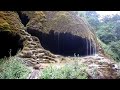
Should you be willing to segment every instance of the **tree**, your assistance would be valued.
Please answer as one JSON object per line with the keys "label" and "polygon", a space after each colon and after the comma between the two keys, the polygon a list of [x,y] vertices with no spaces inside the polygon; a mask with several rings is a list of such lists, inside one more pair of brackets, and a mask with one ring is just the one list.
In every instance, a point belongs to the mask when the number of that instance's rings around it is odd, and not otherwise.
{"label": "tree", "polygon": [[90,24],[90,25],[96,29],[96,33],[100,40],[108,46],[110,46],[110,48],[114,54],[111,54],[112,57],[118,60],[120,60],[120,15],[116,14],[117,15],[111,15],[111,16],[109,15],[105,16],[101,21],[103,22],[100,22],[98,18],[99,18],[99,15],[94,11],[86,11],[86,18]]}
{"label": "tree", "polygon": [[86,11],[86,16],[85,14],[87,21],[88,19],[89,24],[95,28],[97,31],[97,29],[99,26],[100,22],[98,18],[99,18],[99,15],[94,11]]}

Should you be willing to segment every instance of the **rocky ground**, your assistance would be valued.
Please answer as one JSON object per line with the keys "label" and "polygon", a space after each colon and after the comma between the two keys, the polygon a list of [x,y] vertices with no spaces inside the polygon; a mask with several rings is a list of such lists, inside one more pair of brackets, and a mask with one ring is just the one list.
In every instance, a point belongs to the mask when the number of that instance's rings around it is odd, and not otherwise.
{"label": "rocky ground", "polygon": [[94,55],[94,56],[78,57],[64,57],[64,59],[58,58],[60,62],[55,63],[51,64],[47,63],[43,63],[37,64],[33,67],[31,67],[32,72],[28,77],[28,79],[38,79],[39,75],[40,77],[39,73],[45,68],[51,65],[54,66],[59,67],[59,68],[63,66],[67,63],[73,62],[73,60],[77,59],[79,64],[85,64],[87,69],[86,70],[89,79],[118,79],[119,77],[119,69],[117,65],[114,61],[112,63],[111,60],[108,59],[99,55]]}

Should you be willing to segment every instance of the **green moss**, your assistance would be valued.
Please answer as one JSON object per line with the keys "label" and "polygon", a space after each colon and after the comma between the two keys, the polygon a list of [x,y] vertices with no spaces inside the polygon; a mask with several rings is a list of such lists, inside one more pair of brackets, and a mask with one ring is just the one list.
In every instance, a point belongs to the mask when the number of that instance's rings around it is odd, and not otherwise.
{"label": "green moss", "polygon": [[9,25],[4,19],[0,18],[0,31],[4,30],[5,31],[9,31],[10,30],[10,26]]}
{"label": "green moss", "polygon": [[[28,11],[24,12],[26,11],[22,12],[27,15],[30,19],[30,20],[27,25],[27,27],[31,28],[34,27],[35,24],[36,26],[37,27],[41,27],[41,22],[42,24],[46,19],[45,18],[45,14],[41,11]],[[30,13],[30,14],[29,15],[29,13]],[[39,25],[40,25],[40,26],[39,26]]]}
{"label": "green moss", "polygon": [[[7,28],[7,29],[9,29],[9,31],[18,32],[20,29],[24,29],[24,27],[20,21],[18,14],[16,12],[13,12],[13,11],[0,11],[0,24],[1,24],[1,27],[0,28],[3,28],[4,31]],[[4,29],[4,28],[6,28]],[[3,22],[4,22],[4,23]],[[2,24],[3,23],[3,24]]]}
{"label": "green moss", "polygon": [[23,37],[21,35],[25,33],[23,33],[20,31],[25,29],[21,22],[20,23],[20,19],[17,13],[13,11],[0,11],[0,30],[1,32],[5,31],[10,32],[11,35],[16,35],[16,34],[20,35],[21,38]]}

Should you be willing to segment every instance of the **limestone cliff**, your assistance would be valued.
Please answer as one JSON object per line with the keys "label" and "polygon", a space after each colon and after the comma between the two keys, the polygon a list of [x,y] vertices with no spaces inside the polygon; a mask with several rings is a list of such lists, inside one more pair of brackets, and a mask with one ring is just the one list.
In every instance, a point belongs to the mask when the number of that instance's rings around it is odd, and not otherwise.
{"label": "limestone cliff", "polygon": [[[88,24],[83,18],[74,16],[74,15],[67,11],[17,11],[0,11],[0,43],[1,41],[0,48],[0,58],[3,58],[4,56],[9,57],[10,55],[15,56],[15,55],[20,58],[22,58],[27,65],[31,66],[35,66],[42,63],[55,63],[60,61],[64,59],[63,55],[64,56],[73,56],[77,54],[80,56],[85,56],[99,54],[99,44],[94,33],[91,28]],[[88,60],[89,57],[85,59],[87,60],[86,62],[84,57],[83,63],[84,61],[87,65],[87,63],[92,62],[96,60],[91,59]],[[107,59],[107,66],[108,64],[112,65],[110,62],[109,64]],[[108,73],[106,77],[110,77],[110,74],[109,76]],[[102,69],[104,73],[105,70]],[[112,69],[110,66],[110,70]],[[60,54],[58,55],[55,54]]]}
{"label": "limestone cliff", "polygon": [[[37,19],[31,18],[27,25],[27,31],[32,35],[38,37],[41,42],[41,43],[43,47],[44,48],[51,51],[51,52],[64,55],[74,55],[74,53],[82,55],[88,55],[95,54],[98,50],[98,44],[95,35],[91,30],[90,26],[87,25],[85,21],[81,18],[80,17],[76,17],[69,12],[65,11],[44,11],[45,15],[41,14],[43,15],[39,14],[40,15],[36,16]],[[40,20],[38,20],[38,16],[41,17]],[[70,43],[73,42],[72,44]]]}

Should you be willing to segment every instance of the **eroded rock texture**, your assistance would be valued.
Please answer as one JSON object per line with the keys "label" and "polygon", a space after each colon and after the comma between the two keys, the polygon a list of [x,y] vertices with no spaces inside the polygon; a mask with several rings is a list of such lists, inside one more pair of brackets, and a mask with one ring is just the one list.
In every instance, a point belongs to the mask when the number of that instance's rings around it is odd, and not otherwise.
{"label": "eroded rock texture", "polygon": [[[0,52],[1,58],[5,57],[9,57],[10,55],[13,56],[15,55],[21,58],[26,59],[24,60],[28,63],[33,63],[30,65],[35,65],[36,63],[45,62],[51,62],[49,61],[55,62],[54,58],[56,57],[48,51],[44,50],[42,47],[38,38],[33,36],[24,30],[26,30],[26,29],[22,23],[21,24],[21,19],[19,17],[18,13],[13,11],[14,12],[10,11],[1,11],[0,14],[0,42],[1,40],[0,48]],[[36,61],[35,62],[35,63],[32,62]]]}
{"label": "eroded rock texture", "polygon": [[[18,49],[22,49],[19,56],[26,58],[31,58],[36,60],[36,58],[39,57],[36,53],[38,53],[36,51],[37,49],[39,53],[39,49],[45,50],[47,50],[42,52],[52,52],[52,53],[61,55],[66,56],[74,56],[74,54],[79,54],[79,56],[83,56],[92,55],[97,53],[98,46],[96,38],[94,34],[91,30],[90,26],[81,18],[74,16],[71,12],[63,11],[55,11],[53,12],[47,11],[43,13],[42,11],[16,11],[18,12],[12,11],[1,11],[0,16],[1,14],[1,20],[0,20],[2,24],[1,25],[2,31],[7,31],[11,33],[19,35],[19,39],[22,41],[17,42],[16,40],[15,43],[21,43],[20,46],[14,46],[19,48]],[[17,54],[17,50],[14,52],[14,56],[16,52]],[[31,57],[33,56],[34,58]]]}
{"label": "eroded rock texture", "polygon": [[18,17],[17,13],[9,11],[0,11],[0,43],[1,41],[0,48],[0,58],[2,58],[6,56],[7,57],[11,55],[16,55],[17,51],[23,48],[23,41],[21,36],[22,34],[21,30],[24,30],[24,27],[20,21],[19,16]]}
{"label": "eroded rock texture", "polygon": [[[93,55],[94,54],[97,52],[97,43],[95,35],[91,32],[91,29],[87,23],[81,18],[76,17],[70,13],[66,11],[54,11],[52,12],[48,11],[44,12],[46,15],[46,19],[45,17],[42,13],[41,16],[40,20],[32,18],[31,18],[29,23],[27,25],[27,32],[34,36],[38,37],[41,42],[41,46],[42,45],[44,49],[48,50],[55,54],[59,54],[65,56],[73,56],[75,54],[79,54],[81,56]],[[38,16],[36,15],[36,17],[40,17]],[[34,22],[36,23],[33,23]]]}

